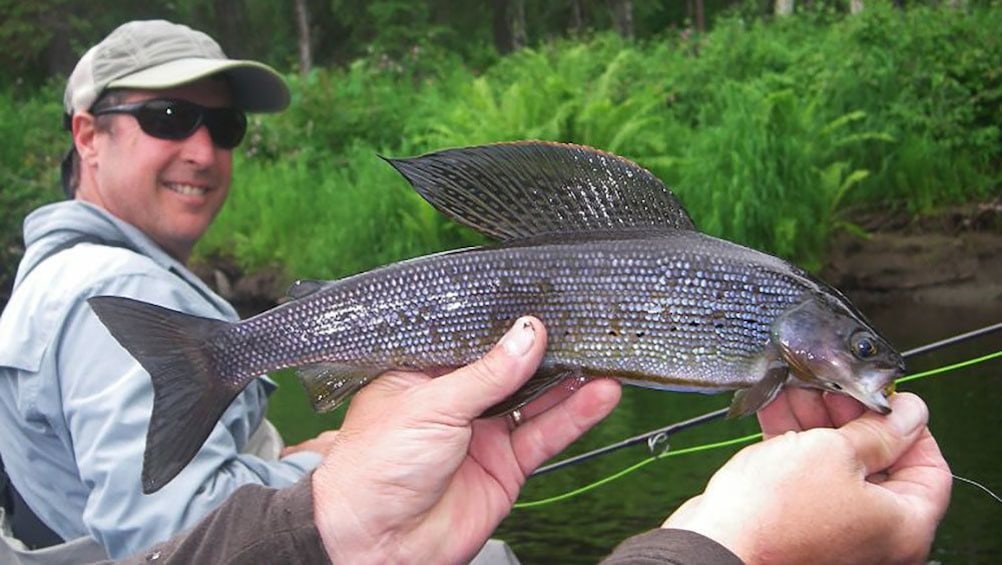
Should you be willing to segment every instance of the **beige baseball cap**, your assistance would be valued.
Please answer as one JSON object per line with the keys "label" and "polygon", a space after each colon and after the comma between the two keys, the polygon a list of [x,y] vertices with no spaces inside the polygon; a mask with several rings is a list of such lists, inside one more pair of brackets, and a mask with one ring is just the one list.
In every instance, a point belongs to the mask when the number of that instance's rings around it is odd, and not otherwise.
{"label": "beige baseball cap", "polygon": [[228,59],[218,44],[208,35],[185,26],[162,20],[131,21],[117,28],[103,40],[85,53],[70,76],[64,95],[64,108],[68,117],[81,110],[88,110],[105,90],[111,88],[128,88],[158,90],[175,87],[217,74],[224,74],[229,81],[235,106],[249,112],[277,112],[287,107],[290,100],[289,90],[283,78],[271,67],[255,61]]}

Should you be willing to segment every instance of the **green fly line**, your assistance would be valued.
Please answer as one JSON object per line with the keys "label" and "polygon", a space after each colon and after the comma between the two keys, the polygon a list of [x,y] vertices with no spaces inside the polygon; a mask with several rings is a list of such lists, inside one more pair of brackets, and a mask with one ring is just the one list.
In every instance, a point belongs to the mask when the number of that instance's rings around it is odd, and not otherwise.
{"label": "green fly line", "polygon": [[[745,436],[717,442],[704,444],[682,449],[666,451],[649,457],[619,471],[576,489],[557,495],[540,500],[515,503],[514,508],[519,509],[540,507],[572,498],[598,488],[628,475],[660,459],[702,452],[752,442],[762,438],[761,432]],[[1002,350],[980,357],[903,377],[894,381],[896,385],[956,370],[1002,357]]]}

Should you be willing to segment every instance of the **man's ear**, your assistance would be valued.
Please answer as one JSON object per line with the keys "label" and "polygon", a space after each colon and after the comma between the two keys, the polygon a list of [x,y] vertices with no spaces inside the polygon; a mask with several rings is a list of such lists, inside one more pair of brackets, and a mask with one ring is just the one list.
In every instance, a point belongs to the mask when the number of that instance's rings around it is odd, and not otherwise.
{"label": "man's ear", "polygon": [[92,162],[98,152],[95,146],[97,129],[94,116],[88,112],[78,112],[73,115],[71,122],[73,140],[81,159],[82,163]]}

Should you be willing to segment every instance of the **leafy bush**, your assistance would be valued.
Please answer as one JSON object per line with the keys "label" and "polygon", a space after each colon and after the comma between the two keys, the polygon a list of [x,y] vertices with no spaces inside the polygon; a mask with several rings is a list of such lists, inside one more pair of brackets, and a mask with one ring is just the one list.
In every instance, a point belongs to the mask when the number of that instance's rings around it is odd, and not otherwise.
{"label": "leafy bush", "polygon": [[23,253],[23,246],[21,230],[23,218],[34,208],[62,197],[59,181],[58,166],[61,152],[68,148],[69,137],[61,128],[61,94],[56,94],[56,87],[47,87],[28,99],[17,98],[10,92],[0,92],[0,187],[0,210],[4,211],[0,225],[0,298],[4,297],[13,281],[16,267]]}
{"label": "leafy bush", "polygon": [[[713,29],[702,36],[674,30],[654,39],[629,43],[611,34],[598,34],[582,42],[559,40],[505,57],[483,69],[466,68],[457,55],[418,41],[412,49],[384,49],[343,69],[317,69],[304,79],[289,76],[295,100],[287,113],[253,119],[250,138],[240,151],[232,200],[197,251],[202,254],[233,253],[246,269],[278,264],[292,277],[336,277],[404,257],[483,241],[480,237],[445,220],[419,199],[377,154],[401,157],[452,146],[531,138],[582,143],[624,155],[653,170],[679,194],[699,226],[710,233],[785,256],[811,268],[820,266],[830,232],[846,222],[845,210],[892,205],[918,214],[946,204],[998,194],[1002,149],[1002,8],[995,2],[966,11],[920,6],[902,12],[880,2],[867,2],[864,13],[851,17],[819,1],[816,9],[773,21],[746,17],[747,9],[716,21]],[[66,140],[52,124],[58,123],[58,99],[53,90],[25,100],[0,96],[4,190],[1,201],[20,219],[26,207],[55,197],[55,160]],[[12,218],[2,228],[7,250],[17,229]]]}
{"label": "leafy bush", "polygon": [[352,274],[374,266],[433,251],[465,246],[483,242],[478,236],[447,221],[410,189],[393,168],[379,158],[376,149],[359,142],[346,147],[341,155],[328,154],[314,155],[305,150],[273,163],[243,157],[235,167],[239,172],[226,205],[201,245],[202,251],[231,254],[243,265],[257,267],[275,264],[297,277],[332,279]]}

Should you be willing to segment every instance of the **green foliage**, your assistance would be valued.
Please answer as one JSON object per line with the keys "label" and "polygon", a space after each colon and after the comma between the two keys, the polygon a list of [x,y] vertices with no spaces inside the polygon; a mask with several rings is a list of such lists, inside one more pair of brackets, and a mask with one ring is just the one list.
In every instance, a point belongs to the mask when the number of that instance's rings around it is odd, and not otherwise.
{"label": "green foliage", "polygon": [[[698,225],[708,232],[787,257],[811,269],[820,266],[831,231],[848,226],[844,211],[863,207],[900,207],[915,212],[998,193],[1002,145],[1002,10],[997,4],[961,11],[922,6],[902,12],[879,2],[867,2],[864,13],[850,17],[830,3],[817,2],[818,8],[777,20],[748,19],[749,8],[722,19],[703,37],[680,31],[629,44],[612,34],[597,34],[584,41],[557,40],[507,56],[486,67],[466,65],[461,54],[441,48],[449,33],[415,32],[340,69],[318,68],[304,78],[289,77],[294,97],[292,108],[279,116],[255,117],[239,156],[231,201],[197,252],[202,254],[233,253],[247,269],[278,263],[292,277],[338,277],[401,258],[482,241],[479,237],[449,222],[420,200],[378,155],[403,156],[459,145],[532,138],[581,143],[624,155],[651,169],[680,195]],[[29,198],[15,197],[5,187],[4,202],[40,202],[57,195],[53,170],[64,141],[52,127],[58,115],[58,94],[54,89],[26,99],[0,97],[0,126],[7,135],[0,151],[6,179],[44,179],[38,184],[15,183]],[[439,4],[419,7],[387,2],[371,13],[396,26],[409,17],[440,22]],[[36,108],[50,114],[33,123]]]}
{"label": "green foliage", "polygon": [[52,29],[40,29],[31,23],[39,20],[46,11],[44,3],[18,2],[11,0],[0,0],[0,12],[5,15],[5,23],[0,26],[0,44],[6,47],[0,51],[0,69],[28,69],[32,62],[37,66],[46,47],[52,39]]}
{"label": "green foliage", "polygon": [[372,146],[356,143],[344,148],[341,154],[313,154],[309,149],[273,163],[253,158],[239,159],[236,165],[241,174],[232,188],[228,203],[201,244],[201,249],[233,255],[242,265],[259,266],[277,264],[296,277],[332,279],[356,273],[374,266],[433,251],[459,247],[482,242],[477,236],[448,222],[401,182],[395,171],[380,159]]}
{"label": "green foliage", "polygon": [[865,116],[860,112],[842,116],[830,121],[816,102],[800,99],[792,89],[772,89],[758,82],[726,82],[721,84],[700,120],[700,133],[681,152],[681,156],[655,160],[652,168],[663,171],[662,178],[675,179],[681,196],[701,230],[795,259],[809,269],[820,268],[827,239],[836,221],[836,215],[849,189],[868,176],[868,171],[853,168],[852,162],[837,159],[842,147],[875,139],[888,140],[880,134],[855,131],[855,125]]}
{"label": "green foliage", "polygon": [[3,212],[0,224],[0,295],[12,283],[16,267],[23,253],[21,233],[21,219],[39,205],[59,199],[62,195],[58,182],[59,147],[64,152],[68,147],[68,140],[58,125],[61,121],[61,98],[54,87],[47,87],[29,99],[17,99],[9,92],[0,92],[0,186],[0,208]]}

